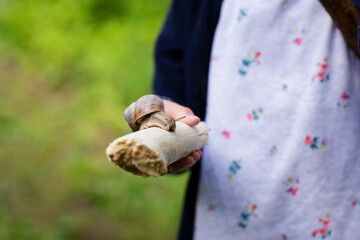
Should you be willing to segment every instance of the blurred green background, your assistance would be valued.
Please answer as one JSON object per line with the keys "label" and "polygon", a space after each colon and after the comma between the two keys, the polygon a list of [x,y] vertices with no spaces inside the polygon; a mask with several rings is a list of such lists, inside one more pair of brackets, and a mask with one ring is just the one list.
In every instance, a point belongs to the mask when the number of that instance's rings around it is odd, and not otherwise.
{"label": "blurred green background", "polygon": [[90,239],[150,239],[175,239],[179,220],[184,189],[188,175],[169,176],[153,179],[134,176],[109,163],[105,155],[105,149],[112,140],[131,131],[123,119],[123,110],[140,96],[151,92],[151,80],[153,73],[153,49],[155,40],[166,16],[170,0],[34,0],[0,0],[0,239]]}

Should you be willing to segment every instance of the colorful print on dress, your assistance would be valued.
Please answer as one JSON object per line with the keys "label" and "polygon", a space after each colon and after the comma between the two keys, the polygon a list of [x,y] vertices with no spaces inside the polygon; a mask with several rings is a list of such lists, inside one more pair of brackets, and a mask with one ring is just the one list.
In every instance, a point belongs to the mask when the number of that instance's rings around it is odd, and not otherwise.
{"label": "colorful print on dress", "polygon": [[208,213],[209,212],[212,212],[214,210],[215,206],[213,204],[209,204],[207,208]]}
{"label": "colorful print on dress", "polygon": [[301,45],[303,41],[303,37],[305,33],[305,30],[304,29],[300,30],[298,28],[294,30],[291,33],[295,35],[295,39],[293,39],[293,43],[298,44],[296,45]]}
{"label": "colorful print on dress", "polygon": [[260,55],[261,57],[261,52],[257,51],[256,51],[252,48],[251,47],[248,53],[247,52],[247,57],[243,58],[242,61],[241,65],[238,70],[239,74],[243,75],[243,76],[247,74],[249,70],[253,63],[256,63],[257,65],[261,65],[261,62],[259,61]]}
{"label": "colorful print on dress", "polygon": [[220,58],[217,56],[213,55],[210,57],[210,61],[211,63],[216,61]]}
{"label": "colorful print on dress", "polygon": [[231,135],[231,132],[225,129],[225,131],[224,129],[221,133],[225,138],[229,139]]}
{"label": "colorful print on dress", "polygon": [[299,179],[288,178],[285,182],[284,180],[283,183],[286,187],[286,192],[292,194],[294,197],[298,192],[298,186],[300,182]]}
{"label": "colorful print on dress", "polygon": [[274,145],[270,150],[270,156],[273,156],[277,151],[278,150],[276,145]]}
{"label": "colorful print on dress", "polygon": [[264,116],[264,112],[262,108],[261,107],[256,110],[252,110],[252,112],[247,114],[248,121],[249,120],[258,120],[260,117]]}
{"label": "colorful print on dress", "polygon": [[282,84],[282,89],[283,91],[287,91],[288,89],[288,85],[286,84]]}
{"label": "colorful print on dress", "polygon": [[321,142],[318,136],[317,138],[316,136],[312,138],[310,135],[307,135],[304,141],[306,145],[309,145],[311,149],[319,149],[324,150],[326,149],[328,144],[326,139],[322,139]]}
{"label": "colorful print on dress", "polygon": [[257,205],[255,204],[253,204],[249,201],[247,201],[247,203],[239,218],[238,222],[238,226],[244,229],[248,226],[251,217],[257,218],[258,216],[255,212],[257,209]]}
{"label": "colorful print on dress", "polygon": [[238,20],[239,22],[244,18],[247,16],[247,9],[241,8],[239,11]]}
{"label": "colorful print on dress", "polygon": [[328,73],[327,75],[328,65],[328,59],[326,58],[321,62],[317,63],[317,67],[318,65],[320,68],[320,72],[317,73],[313,75],[312,80],[313,82],[315,79],[319,79],[320,81],[320,83],[322,83],[329,80],[330,78]]}
{"label": "colorful print on dress", "polygon": [[356,199],[351,202],[351,207],[354,208],[358,205],[360,205],[360,200]]}
{"label": "colorful print on dress", "polygon": [[233,177],[241,170],[241,166],[240,164],[241,160],[235,160],[231,162],[227,175],[227,178],[229,182],[232,182],[233,181]]}
{"label": "colorful print on dress", "polygon": [[343,92],[340,97],[340,99],[338,103],[337,102],[337,106],[343,108],[341,109],[346,109],[351,106],[350,101],[349,103],[350,95],[345,92]]}
{"label": "colorful print on dress", "polygon": [[331,232],[332,232],[330,228],[329,229],[330,221],[330,214],[328,214],[324,217],[326,218],[321,218],[318,220],[322,225],[322,227],[318,229],[313,230],[311,235],[314,237],[321,236],[322,239],[327,239],[325,238],[331,237]]}

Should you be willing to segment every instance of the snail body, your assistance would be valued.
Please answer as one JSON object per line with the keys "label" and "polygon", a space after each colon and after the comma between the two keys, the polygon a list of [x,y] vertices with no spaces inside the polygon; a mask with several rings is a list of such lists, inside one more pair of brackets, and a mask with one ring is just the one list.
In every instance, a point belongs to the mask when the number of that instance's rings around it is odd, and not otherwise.
{"label": "snail body", "polygon": [[174,118],[173,118],[164,111],[164,103],[161,98],[155,95],[150,94],[144,96],[140,98],[135,102],[133,103],[125,110],[124,115],[126,120],[131,128],[135,131],[146,129],[152,127],[158,127],[168,131],[175,131],[176,126]]}
{"label": "snail body", "polygon": [[140,126],[139,130],[148,129],[146,128],[154,127],[158,127],[168,131],[175,131],[175,126],[176,128],[175,121],[170,115],[169,115],[163,111],[159,111],[152,114],[151,114],[143,120]]}

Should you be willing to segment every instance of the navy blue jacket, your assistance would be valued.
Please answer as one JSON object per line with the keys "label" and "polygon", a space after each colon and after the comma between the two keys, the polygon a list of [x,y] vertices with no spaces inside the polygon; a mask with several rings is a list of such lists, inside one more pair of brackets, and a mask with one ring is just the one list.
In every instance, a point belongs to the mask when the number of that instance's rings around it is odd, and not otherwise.
{"label": "navy blue jacket", "polygon": [[[358,46],[360,50],[360,17],[359,17],[358,32]],[[360,0],[352,0],[352,1],[359,11],[360,13]]]}
{"label": "navy blue jacket", "polygon": [[[191,108],[196,115],[204,120],[205,114],[209,62],[213,37],[220,13],[220,9],[222,0],[173,0],[167,19],[156,43],[155,56],[155,73],[153,85],[153,92],[160,96],[168,98],[178,103]],[[191,240],[193,236],[194,216],[199,176],[199,164],[196,164],[192,169],[185,198],[178,238],[180,240]],[[360,10],[360,0],[353,0],[353,2]]]}

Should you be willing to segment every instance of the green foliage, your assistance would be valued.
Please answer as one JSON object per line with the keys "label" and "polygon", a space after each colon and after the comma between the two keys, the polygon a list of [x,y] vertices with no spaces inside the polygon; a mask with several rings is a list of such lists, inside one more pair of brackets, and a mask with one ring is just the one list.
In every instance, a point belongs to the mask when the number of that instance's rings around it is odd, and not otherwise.
{"label": "green foliage", "polygon": [[66,0],[1,0],[0,5],[0,218],[0,239],[42,239],[46,240],[69,239],[174,239],[178,223],[183,191],[187,175],[147,179],[134,176],[108,163],[104,153],[106,147],[113,139],[130,131],[122,115],[125,107],[142,95],[151,92],[151,80],[153,72],[153,45],[169,6],[170,0],[149,1],[145,0],[84,0],[80,1]]}

